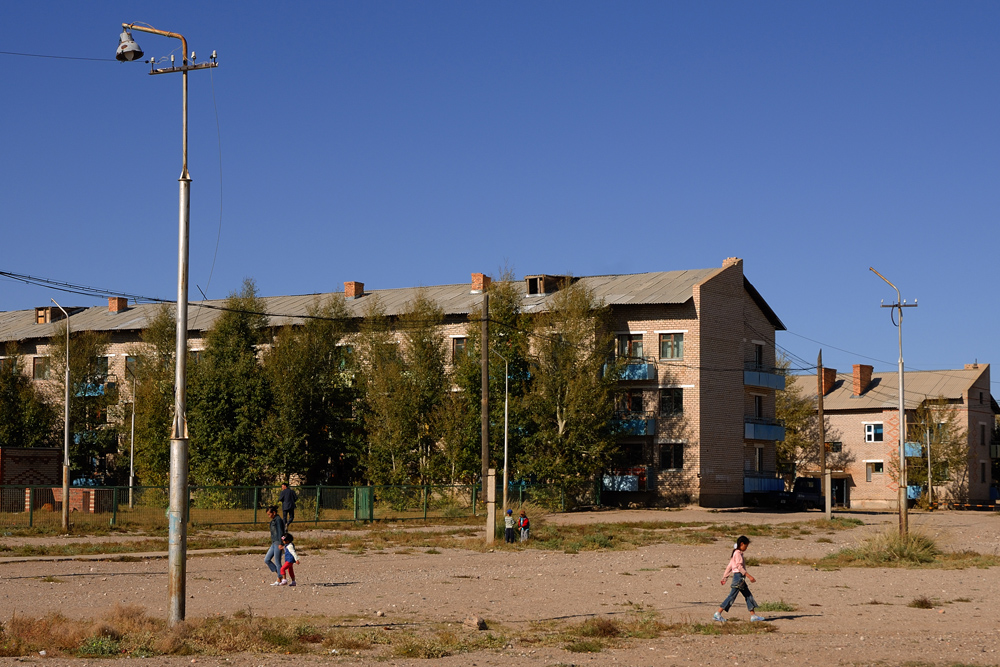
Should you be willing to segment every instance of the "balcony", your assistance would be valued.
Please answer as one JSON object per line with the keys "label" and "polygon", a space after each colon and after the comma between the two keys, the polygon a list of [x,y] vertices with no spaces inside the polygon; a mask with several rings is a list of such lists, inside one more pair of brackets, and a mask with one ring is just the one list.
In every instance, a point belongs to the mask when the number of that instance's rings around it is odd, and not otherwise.
{"label": "balcony", "polygon": [[[630,358],[623,359],[624,363],[621,367],[621,374],[619,379],[623,381],[646,381],[658,379],[656,364],[643,358]],[[604,364],[602,374],[607,374],[609,367],[613,364]]]}
{"label": "balcony", "polygon": [[744,370],[744,386],[762,387],[779,390],[785,390],[785,376],[778,373],[776,368],[764,366],[755,362],[746,362]]}
{"label": "balcony", "polygon": [[628,468],[618,469],[605,471],[602,477],[602,486],[604,491],[621,492],[640,492],[649,490],[648,478],[649,480],[648,469],[645,465]]}
{"label": "balcony", "polygon": [[748,440],[784,441],[785,437],[785,428],[780,422],[774,419],[751,417],[745,417],[745,421],[744,438]]}
{"label": "balcony", "polygon": [[86,377],[83,381],[75,384],[74,387],[76,397],[99,397],[107,395],[111,396],[113,392],[117,390],[116,376],[112,375],[98,375]]}
{"label": "balcony", "polygon": [[618,434],[624,436],[640,436],[655,435],[656,420],[653,412],[616,412],[612,424],[613,427]]}

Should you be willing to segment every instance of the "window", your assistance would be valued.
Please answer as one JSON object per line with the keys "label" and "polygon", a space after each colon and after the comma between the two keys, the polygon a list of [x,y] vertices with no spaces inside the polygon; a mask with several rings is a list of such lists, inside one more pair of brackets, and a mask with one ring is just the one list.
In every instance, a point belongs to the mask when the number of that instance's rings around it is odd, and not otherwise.
{"label": "window", "polygon": [[763,367],[764,357],[764,350],[763,345],[759,344],[754,344],[754,361],[755,367],[759,369]]}
{"label": "window", "polygon": [[644,411],[644,392],[640,390],[629,390],[622,396],[621,409],[624,412],[630,412],[635,413]]}
{"label": "window", "polygon": [[126,370],[126,376],[133,379],[138,371],[139,361],[138,357],[132,356],[126,356],[125,364]]}
{"label": "window", "polygon": [[759,395],[754,395],[753,398],[754,405],[753,412],[753,416],[758,419],[763,418],[764,414],[763,403],[763,396]]}
{"label": "window", "polygon": [[679,470],[683,468],[683,451],[684,447],[683,443],[669,443],[660,445],[660,468],[664,470],[672,469],[673,470]]}
{"label": "window", "polygon": [[764,472],[764,449],[761,445],[755,448],[754,470],[757,472]]}
{"label": "window", "polygon": [[108,375],[109,365],[109,358],[105,356],[100,356],[95,361],[95,367],[96,375],[100,378],[104,378]]}
{"label": "window", "polygon": [[981,445],[985,447],[987,445],[987,441],[986,424],[980,423],[980,439]]}
{"label": "window", "polygon": [[618,453],[614,458],[614,464],[620,468],[631,468],[641,466],[645,464],[645,459],[643,447],[642,443],[631,443],[622,445]]}
{"label": "window", "polygon": [[979,392],[979,404],[984,404],[984,394],[983,392]]}
{"label": "window", "polygon": [[660,390],[660,401],[659,412],[662,417],[667,417],[681,414],[683,411],[683,388],[664,388]]}
{"label": "window", "polygon": [[865,442],[883,442],[883,423],[871,423],[869,424],[865,424]]}
{"label": "window", "polygon": [[987,483],[987,475],[986,462],[981,460],[980,465],[981,479],[981,483]]}
{"label": "window", "polygon": [[16,359],[12,357],[5,357],[0,359],[0,373],[5,373],[14,371],[16,367]]}
{"label": "window", "polygon": [[201,362],[203,358],[203,350],[193,350],[189,353],[190,357],[191,364],[197,364]]}
{"label": "window", "polygon": [[830,453],[838,453],[842,452],[842,442],[827,442],[826,445],[827,451]]}
{"label": "window", "polygon": [[882,475],[884,471],[884,465],[882,461],[871,461],[866,463],[866,482],[872,482],[874,474]]}
{"label": "window", "polygon": [[683,359],[683,333],[663,333],[659,335],[659,355],[661,359]]}
{"label": "window", "polygon": [[622,334],[618,336],[618,353],[620,357],[632,358],[639,359],[643,358],[643,334]]}
{"label": "window", "polygon": [[50,361],[48,357],[33,357],[33,370],[32,377],[36,380],[45,380],[49,379]]}
{"label": "window", "polygon": [[464,337],[456,337],[452,339],[452,365],[458,364],[461,359],[466,355],[466,345],[467,339]]}

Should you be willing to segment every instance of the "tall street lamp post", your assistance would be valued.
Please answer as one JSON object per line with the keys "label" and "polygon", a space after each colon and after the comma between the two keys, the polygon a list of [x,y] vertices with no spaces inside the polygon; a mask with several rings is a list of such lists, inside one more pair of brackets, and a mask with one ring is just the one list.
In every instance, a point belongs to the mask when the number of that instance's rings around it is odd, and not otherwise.
{"label": "tall street lamp post", "polygon": [[901,536],[905,537],[908,532],[907,481],[905,450],[906,425],[905,412],[904,375],[904,364],[902,348],[902,323],[904,307],[916,307],[918,303],[908,304],[902,300],[898,288],[873,268],[869,267],[871,271],[894,289],[897,293],[897,303],[887,305],[883,303],[881,307],[898,309],[898,343],[899,349],[898,372],[898,452],[899,466],[898,493],[899,515],[899,531]]}
{"label": "tall street lamp post", "polygon": [[143,57],[143,52],[133,39],[130,30],[134,30],[179,39],[182,45],[182,63],[180,67],[174,67],[172,56],[170,68],[156,68],[156,60],[150,57],[151,74],[182,73],[182,169],[180,177],[178,270],[177,281],[177,308],[175,390],[175,401],[170,450],[168,529],[169,541],[168,555],[169,599],[168,621],[172,626],[185,619],[186,537],[186,520],[188,497],[188,436],[185,405],[186,395],[187,313],[188,279],[188,252],[191,178],[188,169],[188,71],[217,67],[216,56],[214,50],[210,62],[195,64],[195,53],[191,51],[189,64],[187,41],[182,35],[145,26],[124,23],[115,59],[124,62],[134,61]]}
{"label": "tall street lamp post", "polygon": [[64,420],[64,447],[63,480],[62,525],[63,531],[69,532],[70,486],[70,467],[69,452],[70,430],[70,324],[69,315],[64,308],[53,299],[49,299],[63,312],[66,323],[66,348],[65,371]]}
{"label": "tall street lamp post", "polygon": [[507,358],[494,350],[490,350],[499,357],[504,360],[505,366],[504,422],[504,456],[503,479],[503,491],[502,498],[504,513],[508,506],[508,418],[509,396],[509,362]]}

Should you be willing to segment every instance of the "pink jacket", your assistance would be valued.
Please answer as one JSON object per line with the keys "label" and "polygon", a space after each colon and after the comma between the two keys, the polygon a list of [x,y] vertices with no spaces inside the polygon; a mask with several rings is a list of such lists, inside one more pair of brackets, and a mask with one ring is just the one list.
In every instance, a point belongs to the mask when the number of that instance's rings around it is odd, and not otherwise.
{"label": "pink jacket", "polygon": [[747,575],[744,562],[743,552],[739,549],[735,549],[731,558],[731,559],[726,568],[722,580],[724,581],[732,574],[738,572],[745,576]]}

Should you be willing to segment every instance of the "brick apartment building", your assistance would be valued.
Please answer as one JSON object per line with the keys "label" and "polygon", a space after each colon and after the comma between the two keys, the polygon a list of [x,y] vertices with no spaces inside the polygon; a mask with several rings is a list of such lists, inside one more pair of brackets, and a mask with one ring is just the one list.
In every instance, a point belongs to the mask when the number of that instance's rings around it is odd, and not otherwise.
{"label": "brick apartment building", "polygon": [[[612,310],[618,354],[628,357],[618,417],[628,426],[617,471],[609,471],[609,478],[634,477],[643,502],[688,501],[707,506],[740,506],[748,477],[775,475],[775,441],[784,439],[784,428],[775,421],[775,390],[784,388],[784,378],[775,372],[775,332],[785,326],[743,274],[743,260],[728,257],[720,268],[621,275],[579,277],[530,275],[520,285],[525,313],[544,311],[548,299],[563,286],[579,280]],[[95,330],[110,334],[106,381],[123,384],[123,400],[127,400],[126,365],[140,333],[159,306],[129,304],[117,297],[109,299],[109,307],[69,309],[72,331]],[[48,384],[49,339],[60,329],[60,310],[48,307],[0,313],[0,344],[15,340],[26,363],[23,370],[40,383]],[[482,291],[489,288],[489,277],[475,273],[470,284],[419,287],[446,314],[442,330],[454,356],[464,351],[468,315],[480,305]],[[360,319],[375,294],[389,317],[403,313],[419,289],[409,288],[366,291],[362,282],[346,282],[344,294],[350,315]],[[309,307],[330,294],[264,298],[272,327],[300,324]],[[195,351],[204,348],[204,336],[222,312],[201,306],[222,306],[220,301],[192,302],[189,311],[189,347]]]}
{"label": "brick apartment building", "polygon": [[[829,424],[827,438],[832,452],[846,454],[847,464],[832,472],[831,491],[835,505],[861,509],[898,509],[898,484],[890,465],[898,456],[899,422],[897,372],[874,373],[871,365],[856,364],[851,375],[839,374],[835,369],[823,368],[824,413]],[[937,404],[943,398],[947,409],[955,412],[958,426],[966,433],[968,452],[968,470],[951,474],[952,483],[934,483],[934,498],[943,500],[956,497],[955,480],[965,480],[968,500],[973,503],[989,503],[992,480],[992,459],[997,458],[996,446],[991,447],[991,439],[996,416],[1000,409],[991,394],[989,364],[965,364],[963,369],[928,371],[905,371],[905,408],[907,421],[911,422],[922,404]],[[815,402],[818,388],[816,375],[803,375],[788,379],[801,387],[803,396]],[[819,470],[799,470],[799,475],[816,476]],[[911,452],[925,457],[926,451]]]}

